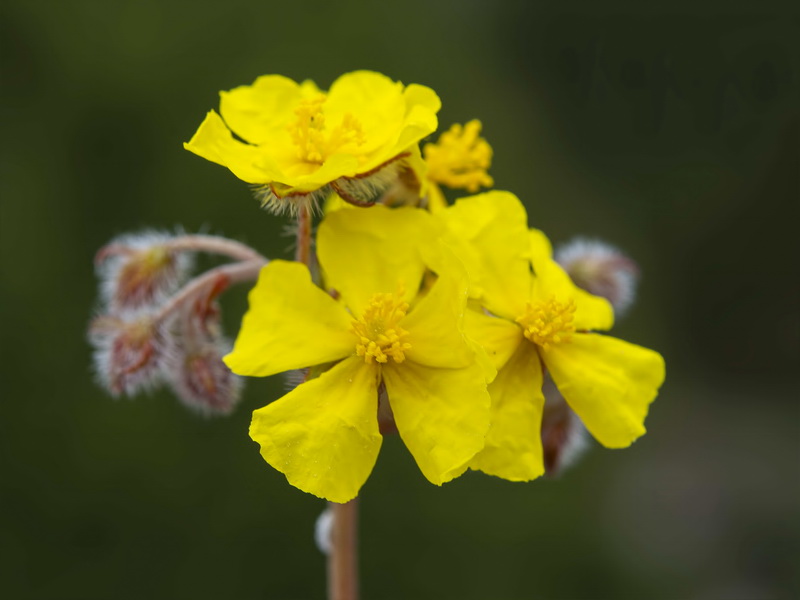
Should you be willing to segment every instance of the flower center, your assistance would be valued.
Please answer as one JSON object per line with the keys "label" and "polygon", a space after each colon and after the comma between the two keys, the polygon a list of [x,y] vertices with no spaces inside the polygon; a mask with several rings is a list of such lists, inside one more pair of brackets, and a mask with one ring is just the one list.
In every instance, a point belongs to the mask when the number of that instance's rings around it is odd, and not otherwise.
{"label": "flower center", "polygon": [[397,294],[381,293],[373,295],[361,319],[352,321],[352,330],[358,340],[356,347],[356,356],[363,356],[366,363],[371,364],[373,359],[379,363],[387,363],[389,357],[399,364],[405,360],[405,354],[411,347],[410,343],[403,341],[408,337],[408,332],[401,328],[398,324],[406,314],[409,305],[400,299],[403,290],[399,290]]}
{"label": "flower center", "polygon": [[572,323],[576,307],[575,302],[571,299],[564,303],[556,301],[554,297],[549,300],[526,304],[526,313],[515,320],[523,329],[523,333],[526,338],[546,350],[553,344],[571,341],[571,333],[576,330]]}
{"label": "flower center", "polygon": [[481,123],[474,119],[465,125],[455,124],[446,132],[442,134],[436,144],[427,144],[424,148],[425,159],[428,165],[428,179],[455,189],[465,189],[474,194],[481,186],[488,187],[493,186],[493,179],[486,171],[491,166],[492,150],[487,141],[480,137]]}
{"label": "flower center", "polygon": [[345,114],[340,124],[332,128],[327,128],[323,107],[327,97],[322,93],[313,98],[301,100],[295,111],[296,120],[287,127],[293,142],[297,148],[297,155],[300,160],[310,163],[321,164],[330,156],[346,146],[362,146],[366,140],[361,123],[350,113]]}

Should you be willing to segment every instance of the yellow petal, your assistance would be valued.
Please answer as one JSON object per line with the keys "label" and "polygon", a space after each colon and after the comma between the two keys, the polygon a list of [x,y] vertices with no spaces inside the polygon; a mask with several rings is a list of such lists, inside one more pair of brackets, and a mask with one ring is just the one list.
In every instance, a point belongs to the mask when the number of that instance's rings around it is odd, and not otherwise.
{"label": "yellow petal", "polygon": [[530,229],[529,233],[531,253],[531,259],[534,264],[540,260],[552,259],[552,245],[549,239],[541,230],[535,229]]}
{"label": "yellow petal", "polygon": [[354,352],[356,341],[351,331],[351,318],[341,305],[312,283],[306,266],[298,263],[275,260],[262,269],[257,283],[249,295],[249,309],[244,318],[232,352],[223,358],[232,371],[240,375],[263,376],[338,360]]}
{"label": "yellow petal", "polygon": [[226,167],[240,179],[250,183],[266,183],[272,181],[278,169],[275,163],[268,158],[259,148],[241,142],[235,139],[219,115],[214,111],[210,111],[190,141],[184,144],[184,148],[208,160]]}
{"label": "yellow petal", "polygon": [[558,302],[565,302],[571,299],[575,302],[576,309],[574,316],[573,325],[579,330],[608,330],[613,326],[614,320],[613,306],[605,299],[591,294],[577,287],[563,268],[550,258],[552,251],[549,241],[540,230],[530,230],[532,263],[535,275],[531,289],[531,302],[546,301],[554,297]]}
{"label": "yellow petal", "polygon": [[319,377],[302,384],[284,397],[253,413],[250,437],[261,445],[261,454],[270,465],[285,474],[290,484],[304,491],[333,502],[344,503],[355,497],[373,469],[382,442],[377,419],[377,371],[356,357],[341,362]]}
{"label": "yellow petal", "polygon": [[[483,304],[493,313],[512,320],[524,312],[529,295],[531,280],[528,258],[529,254],[529,237],[525,209],[517,197],[508,192],[491,191],[486,193],[458,200],[453,206],[437,214],[447,226],[453,246],[464,262],[476,290],[481,290]],[[462,248],[465,241],[469,248]]]}
{"label": "yellow petal", "polygon": [[[411,345],[409,356],[415,362],[425,366],[441,368],[457,368],[469,366],[475,361],[475,352],[464,336],[464,316],[467,298],[467,283],[465,270],[449,248],[442,245],[428,248],[423,253],[427,259],[427,263],[435,262],[441,269],[440,274],[430,290],[411,311],[401,324],[409,333],[408,341]],[[435,252],[436,258],[430,257]]]}
{"label": "yellow petal", "polygon": [[[393,81],[381,73],[369,71],[355,71],[340,76],[331,86],[324,108],[326,123],[337,124],[349,113],[359,120],[365,134],[365,141],[358,149],[360,153],[367,154],[393,143],[402,127],[406,109],[403,94],[403,83]],[[368,169],[375,165],[368,165]]]}
{"label": "yellow petal", "polygon": [[584,334],[576,333],[570,343],[556,344],[546,351],[539,349],[554,382],[565,399],[596,439],[606,447],[615,448],[627,447],[636,439],[645,433],[644,421],[649,407],[665,377],[664,359],[657,352],[615,338],[597,334]]}
{"label": "yellow petal", "polygon": [[433,214],[440,213],[448,207],[448,202],[441,188],[437,183],[428,180],[426,181],[427,187],[427,209]]}
{"label": "yellow petal", "polygon": [[543,377],[539,357],[533,344],[526,342],[521,344],[488,388],[491,398],[491,426],[487,436],[485,448],[470,462],[470,467],[511,481],[529,481],[544,473],[543,453],[541,439],[541,423],[544,400],[542,391]]}
{"label": "yellow petal", "polygon": [[383,367],[383,378],[399,434],[415,459],[424,476],[434,484],[440,485],[463,473],[468,462],[483,446],[485,436],[489,426],[489,396],[486,389],[484,368],[477,363],[462,369],[440,369],[422,366],[411,361]]}
{"label": "yellow petal", "polygon": [[482,347],[494,366],[498,370],[503,367],[524,339],[520,327],[504,319],[487,315],[471,309],[466,311],[464,325],[467,336],[475,341]]}
{"label": "yellow petal", "polygon": [[252,85],[240,86],[229,91],[220,92],[220,112],[227,125],[241,138],[253,144],[268,144],[273,147],[281,145],[291,145],[291,139],[286,126],[295,119],[294,111],[301,100],[320,93],[313,82],[307,81],[302,86],[289,78],[278,75],[267,75],[259,77]]}
{"label": "yellow petal", "polygon": [[317,238],[319,259],[325,275],[327,287],[335,288],[356,317],[360,317],[371,297],[377,293],[396,293],[399,285],[404,286],[404,299],[410,302],[417,293],[425,267],[420,254],[420,247],[435,237],[436,228],[431,217],[426,211],[412,208],[389,209],[383,206],[375,206],[368,209],[337,211],[326,216],[319,228]]}

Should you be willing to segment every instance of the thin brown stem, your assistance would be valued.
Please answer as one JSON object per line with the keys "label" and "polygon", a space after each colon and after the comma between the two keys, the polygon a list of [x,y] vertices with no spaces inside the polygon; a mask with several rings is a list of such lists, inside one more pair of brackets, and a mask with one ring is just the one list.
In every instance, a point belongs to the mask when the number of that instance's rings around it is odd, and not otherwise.
{"label": "thin brown stem", "polygon": [[312,214],[311,210],[306,207],[300,207],[297,217],[297,232],[295,254],[295,260],[310,267],[311,251],[311,242]]}
{"label": "thin brown stem", "polygon": [[359,595],[358,576],[358,545],[357,541],[358,523],[358,497],[345,504],[330,503],[330,507],[333,513],[333,519],[331,535],[331,548],[328,560],[328,600],[358,600]]}
{"label": "thin brown stem", "polygon": [[243,262],[228,264],[214,268],[191,280],[161,308],[154,320],[162,321],[174,311],[203,291],[222,284],[226,287],[231,284],[246,281],[252,281],[256,279],[262,267],[268,263],[267,259],[261,258]]}

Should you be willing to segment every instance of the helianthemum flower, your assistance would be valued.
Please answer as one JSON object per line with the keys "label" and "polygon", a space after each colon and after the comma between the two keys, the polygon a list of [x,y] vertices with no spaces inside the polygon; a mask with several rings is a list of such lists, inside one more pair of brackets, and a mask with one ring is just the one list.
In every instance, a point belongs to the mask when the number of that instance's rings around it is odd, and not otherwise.
{"label": "helianthemum flower", "polygon": [[427,167],[427,205],[433,213],[447,207],[447,201],[440,187],[444,185],[452,189],[462,189],[474,194],[482,187],[491,187],[494,183],[493,178],[488,173],[492,160],[493,151],[488,142],[480,136],[482,125],[479,120],[472,120],[464,125],[454,124],[440,136],[436,143],[426,143],[423,149],[425,163]]}
{"label": "helianthemum flower", "polygon": [[471,291],[482,311],[469,311],[466,320],[467,333],[484,345],[499,371],[489,390],[492,400],[492,424],[484,449],[469,466],[511,480],[530,480],[544,473],[540,433],[543,404],[543,368],[548,371],[559,391],[590,432],[602,445],[612,448],[626,447],[645,432],[643,421],[665,375],[663,359],[657,352],[592,331],[609,329],[614,322],[611,304],[576,287],[562,268],[552,261],[550,243],[540,231],[528,230],[524,206],[508,192],[491,192],[462,200],[440,214],[459,249],[473,281]]}
{"label": "helianthemum flower", "polygon": [[452,263],[423,297],[417,295],[426,267],[426,252],[441,253],[433,262],[440,265],[457,261],[431,242],[438,232],[432,217],[423,210],[407,208],[394,210],[379,206],[369,210],[337,211],[327,217],[318,230],[318,253],[327,289],[335,290],[338,300],[312,283],[308,269],[300,264],[276,260],[264,268],[249,298],[250,306],[232,353],[224,359],[233,371],[241,375],[262,376],[310,366],[309,379],[280,399],[255,412],[250,436],[260,444],[263,457],[300,489],[335,502],[345,502],[355,497],[374,466],[382,440],[378,424],[379,387],[384,385],[398,431],[426,478],[439,485],[463,473],[472,457],[482,449],[489,424],[489,399],[485,383],[494,373],[476,345],[464,337],[462,324],[467,298],[466,276]]}
{"label": "helianthemum flower", "polygon": [[405,169],[418,169],[420,164],[418,142],[436,129],[440,100],[430,88],[414,84],[407,86],[374,72],[359,71],[342,75],[325,94],[309,79],[299,84],[283,76],[266,74],[249,86],[242,86],[221,94],[220,114],[211,111],[185,148],[211,161],[227,167],[240,179],[256,185],[262,202],[275,212],[293,212],[301,208],[309,208],[332,192],[355,204],[369,204],[384,190],[396,182]]}

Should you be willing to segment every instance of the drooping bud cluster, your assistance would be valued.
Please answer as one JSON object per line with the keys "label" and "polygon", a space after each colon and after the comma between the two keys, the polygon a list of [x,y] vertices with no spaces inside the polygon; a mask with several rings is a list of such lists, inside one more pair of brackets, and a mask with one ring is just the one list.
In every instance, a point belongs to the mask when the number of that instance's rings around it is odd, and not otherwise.
{"label": "drooping bud cluster", "polygon": [[[90,324],[89,339],[95,349],[95,367],[99,381],[114,396],[132,396],[165,385],[171,388],[185,406],[206,415],[230,413],[240,397],[241,379],[232,373],[222,361],[222,356],[230,350],[230,344],[222,334],[218,296],[232,281],[232,275],[241,279],[243,272],[255,273],[265,261],[253,251],[234,242],[209,236],[191,236],[149,232],[138,235],[127,235],[116,239],[99,251],[96,260],[100,282],[101,312]],[[242,259],[241,263],[220,267],[187,283],[186,279],[193,263],[193,252],[200,250],[222,253]]]}

